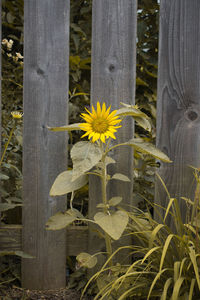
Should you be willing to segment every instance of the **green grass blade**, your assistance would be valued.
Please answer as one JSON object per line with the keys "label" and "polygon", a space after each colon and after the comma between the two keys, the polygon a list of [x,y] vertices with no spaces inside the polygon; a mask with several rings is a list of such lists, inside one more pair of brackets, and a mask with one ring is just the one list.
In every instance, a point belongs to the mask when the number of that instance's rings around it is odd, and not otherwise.
{"label": "green grass blade", "polygon": [[198,284],[199,292],[200,290],[200,282],[199,271],[197,263],[196,258],[195,250],[191,247],[190,246],[190,250],[189,254],[191,261],[193,265],[194,270],[196,277],[196,279]]}
{"label": "green grass blade", "polygon": [[167,298],[167,294],[169,287],[171,284],[173,280],[172,278],[168,278],[165,283],[163,290],[163,292],[161,296],[161,299],[159,300],[166,300]]}
{"label": "green grass blade", "polygon": [[122,300],[127,299],[127,296],[132,292],[137,289],[141,290],[141,294],[140,295],[138,291],[138,294],[136,296],[140,297],[141,296],[144,294],[142,292],[144,288],[144,284],[139,284],[141,285],[137,285],[135,288],[135,286],[128,290],[126,292],[122,294],[118,300]]}
{"label": "green grass blade", "polygon": [[167,238],[164,245],[161,258],[160,262],[160,266],[159,271],[161,271],[163,266],[164,260],[169,246],[172,239],[175,235],[174,234],[170,234]]}
{"label": "green grass blade", "polygon": [[155,239],[157,234],[160,230],[162,228],[166,226],[163,224],[158,224],[154,229],[151,234],[151,236],[149,242],[149,248],[151,249],[153,247],[153,243]]}
{"label": "green grass blade", "polygon": [[160,246],[156,246],[158,247],[155,247],[149,250],[143,259],[141,263],[142,265],[146,259],[154,252],[162,248]]}
{"label": "green grass blade", "polygon": [[182,284],[185,279],[184,277],[179,277],[179,278],[175,283],[172,296],[171,300],[178,300],[180,289]]}
{"label": "green grass blade", "polygon": [[169,211],[171,207],[172,206],[175,199],[176,198],[170,198],[170,200],[166,210],[164,218],[164,223],[169,213]]}
{"label": "green grass blade", "polygon": [[178,201],[175,197],[174,201],[175,213],[177,230],[178,234],[181,236],[183,235],[184,225],[183,225],[181,213],[179,203],[178,205]]}
{"label": "green grass blade", "polygon": [[188,257],[184,257],[181,262],[180,269],[180,277],[182,274],[183,268],[188,259]]}
{"label": "green grass blade", "polygon": [[174,264],[174,282],[176,282],[180,276],[180,265],[181,265],[180,261],[176,261]]}
{"label": "green grass blade", "polygon": [[160,278],[160,276],[166,271],[171,269],[168,268],[166,268],[158,272],[153,281],[150,288],[148,295],[147,300],[149,300],[153,289],[155,285]]}
{"label": "green grass blade", "polygon": [[160,175],[156,172],[155,174],[158,178],[162,184],[164,188],[169,199],[170,201],[170,197],[171,198],[168,190],[163,180]]}
{"label": "green grass blade", "polygon": [[188,300],[192,300],[193,298],[193,293],[196,280],[196,279],[193,278],[191,281],[190,289],[189,294]]}

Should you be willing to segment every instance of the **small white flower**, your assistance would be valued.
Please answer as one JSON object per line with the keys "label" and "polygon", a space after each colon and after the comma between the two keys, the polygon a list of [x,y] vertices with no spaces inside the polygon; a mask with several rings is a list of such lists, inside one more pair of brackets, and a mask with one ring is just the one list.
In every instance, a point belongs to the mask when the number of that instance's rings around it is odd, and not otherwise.
{"label": "small white flower", "polygon": [[16,56],[20,59],[23,59],[23,56],[19,53],[16,52]]}
{"label": "small white flower", "polygon": [[11,38],[8,43],[12,45],[13,45],[14,42]]}
{"label": "small white flower", "polygon": [[13,40],[10,39],[7,43],[7,49],[10,50],[12,49],[13,44]]}
{"label": "small white flower", "polygon": [[7,39],[3,39],[2,41],[2,45],[6,45],[8,42],[8,40]]}

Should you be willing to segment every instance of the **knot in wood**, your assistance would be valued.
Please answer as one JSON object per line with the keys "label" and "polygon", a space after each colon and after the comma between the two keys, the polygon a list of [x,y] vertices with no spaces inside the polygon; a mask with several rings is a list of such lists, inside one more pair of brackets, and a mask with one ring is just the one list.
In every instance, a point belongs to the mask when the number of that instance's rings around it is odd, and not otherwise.
{"label": "knot in wood", "polygon": [[115,70],[115,65],[114,64],[110,64],[108,68],[110,72],[114,72]]}
{"label": "knot in wood", "polygon": [[45,71],[40,68],[37,68],[36,72],[38,73],[36,74],[43,76],[45,73]]}
{"label": "knot in wood", "polygon": [[193,121],[197,120],[199,116],[198,111],[197,111],[194,109],[190,109],[186,111],[186,117],[189,121]]}

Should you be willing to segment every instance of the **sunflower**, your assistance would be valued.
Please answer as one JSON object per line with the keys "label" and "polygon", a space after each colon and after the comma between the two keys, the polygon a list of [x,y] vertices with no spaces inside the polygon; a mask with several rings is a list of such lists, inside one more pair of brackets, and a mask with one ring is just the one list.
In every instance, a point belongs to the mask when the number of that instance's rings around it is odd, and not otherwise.
{"label": "sunflower", "polygon": [[115,116],[117,110],[115,110],[110,113],[111,105],[107,110],[105,103],[103,103],[102,108],[99,102],[97,102],[97,107],[96,111],[92,105],[92,112],[88,111],[86,107],[87,114],[82,112],[81,117],[87,122],[80,125],[80,129],[87,132],[82,136],[82,138],[88,135],[88,139],[92,138],[92,142],[94,142],[98,140],[100,140],[104,143],[105,143],[105,139],[110,137],[114,139],[116,139],[115,135],[113,134],[117,131],[116,129],[122,127],[120,126],[115,126],[122,121],[117,117],[119,116]]}

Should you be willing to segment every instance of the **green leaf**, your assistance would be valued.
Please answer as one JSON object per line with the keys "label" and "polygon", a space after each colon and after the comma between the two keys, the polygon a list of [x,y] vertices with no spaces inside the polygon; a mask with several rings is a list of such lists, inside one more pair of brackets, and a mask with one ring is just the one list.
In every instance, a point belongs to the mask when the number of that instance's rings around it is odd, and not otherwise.
{"label": "green leaf", "polygon": [[47,126],[48,129],[52,131],[70,131],[77,130],[81,130],[80,127],[81,123],[74,123],[74,124],[58,127],[49,127]]}
{"label": "green leaf", "polygon": [[110,206],[116,206],[122,201],[122,197],[112,197],[108,202]]}
{"label": "green leaf", "polygon": [[118,240],[121,236],[125,229],[128,223],[128,214],[124,211],[118,211],[113,214],[109,215],[108,215],[101,212],[98,212],[94,217],[95,222],[108,234],[115,240]]}
{"label": "green leaf", "polygon": [[137,77],[136,80],[136,85],[138,85],[147,86],[148,88],[148,84],[141,79],[142,78]]}
{"label": "green leaf", "polygon": [[97,261],[97,257],[84,252],[82,253],[80,253],[76,258],[80,266],[81,267],[92,268],[96,265]]}
{"label": "green leaf", "polygon": [[51,196],[62,195],[69,193],[75,190],[77,190],[83,187],[88,181],[87,175],[83,175],[76,179],[77,180],[72,181],[72,177],[73,171],[71,170],[67,171],[65,171],[59,174],[55,180],[51,188],[50,193]]}
{"label": "green leaf", "polygon": [[22,251],[15,251],[14,254],[15,255],[19,256],[23,258],[30,258],[28,259],[33,258],[35,257],[33,256],[28,254]]}
{"label": "green leaf", "polygon": [[14,255],[19,256],[23,258],[34,258],[34,256],[32,256],[22,251],[0,251],[0,256],[10,255]]}
{"label": "green leaf", "polygon": [[112,158],[110,156],[106,156],[105,163],[106,161],[106,165],[113,164],[117,162]]}
{"label": "green leaf", "polygon": [[99,146],[91,142],[83,141],[84,142],[79,142],[75,144],[72,148],[71,152],[71,156],[73,163],[73,170],[72,181],[73,181],[92,168],[101,160],[102,156],[102,152]]}
{"label": "green leaf", "polygon": [[151,124],[149,120],[145,118],[141,117],[134,117],[135,120],[139,126],[148,131],[151,131]]}
{"label": "green leaf", "polygon": [[153,144],[145,142],[142,139],[138,138],[139,139],[135,138],[136,139],[132,139],[127,142],[122,144],[123,145],[129,145],[133,147],[138,151],[143,153],[146,154],[150,155],[158,159],[168,163],[172,162],[167,155],[153,145]]}
{"label": "green leaf", "polygon": [[18,206],[22,206],[22,204],[16,204],[4,203],[0,203],[0,211],[6,211],[14,208]]}
{"label": "green leaf", "polygon": [[102,203],[99,203],[99,205],[98,203],[96,207],[99,208],[106,208],[108,206]]}
{"label": "green leaf", "polygon": [[8,180],[9,178],[10,177],[4,174],[0,173],[0,180]]}
{"label": "green leaf", "polygon": [[66,227],[70,224],[77,219],[76,216],[72,215],[69,214],[68,211],[64,213],[60,212],[57,213],[51,217],[49,219],[46,224],[47,228],[47,230],[60,230]]}
{"label": "green leaf", "polygon": [[118,109],[115,115],[116,116],[127,116],[138,117],[142,117],[148,119],[150,118],[144,113],[137,108],[133,106],[129,105],[125,105],[127,106],[119,109]]}
{"label": "green leaf", "polygon": [[120,180],[126,182],[130,182],[130,179],[126,176],[125,175],[120,173],[117,173],[113,175],[111,179]]}

